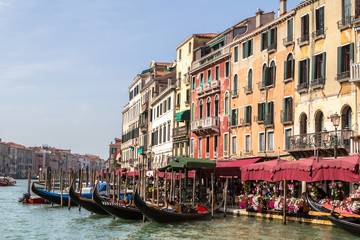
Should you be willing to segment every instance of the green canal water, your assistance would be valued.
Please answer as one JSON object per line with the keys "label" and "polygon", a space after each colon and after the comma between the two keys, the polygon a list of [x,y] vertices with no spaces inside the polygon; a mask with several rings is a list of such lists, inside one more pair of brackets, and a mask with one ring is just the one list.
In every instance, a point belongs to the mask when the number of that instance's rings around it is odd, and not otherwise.
{"label": "green canal water", "polygon": [[161,224],[150,221],[144,223],[141,221],[128,221],[95,215],[83,210],[79,212],[78,208],[67,209],[49,205],[34,205],[18,203],[17,201],[27,189],[27,180],[17,180],[17,185],[13,187],[0,187],[0,239],[64,239],[68,240],[73,239],[305,239],[354,239],[355,237],[348,233],[336,227],[311,225],[295,223],[289,222],[285,227],[279,220],[266,220],[257,218],[245,217],[236,217],[229,215],[224,219],[221,214],[216,215],[215,219],[211,220],[197,221],[173,224]]}

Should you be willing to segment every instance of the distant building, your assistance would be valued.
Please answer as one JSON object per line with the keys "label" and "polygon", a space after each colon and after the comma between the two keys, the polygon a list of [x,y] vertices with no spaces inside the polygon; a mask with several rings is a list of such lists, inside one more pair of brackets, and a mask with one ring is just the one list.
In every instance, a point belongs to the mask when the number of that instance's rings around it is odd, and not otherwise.
{"label": "distant building", "polygon": [[[114,160],[118,151],[121,153],[121,149],[122,139],[116,138],[115,139],[114,138],[115,142],[111,142],[109,146],[109,158],[107,159],[111,160]],[[121,164],[121,155],[117,163],[120,164]]]}

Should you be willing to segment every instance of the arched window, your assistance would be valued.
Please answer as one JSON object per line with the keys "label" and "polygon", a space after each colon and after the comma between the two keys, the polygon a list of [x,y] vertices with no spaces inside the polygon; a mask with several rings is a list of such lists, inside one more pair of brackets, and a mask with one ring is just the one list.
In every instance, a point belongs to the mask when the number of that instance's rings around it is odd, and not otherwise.
{"label": "arched window", "polygon": [[236,96],[238,95],[238,76],[239,75],[235,74],[233,82],[233,94],[231,95]]}
{"label": "arched window", "polygon": [[225,101],[225,107],[224,105],[225,109],[225,115],[229,115],[229,95],[227,91],[225,94],[225,99],[224,103]]}
{"label": "arched window", "polygon": [[207,100],[207,117],[210,117],[211,113],[211,101],[209,97]]}
{"label": "arched window", "polygon": [[316,146],[321,146],[321,133],[324,128],[324,117],[323,112],[319,110],[319,111],[316,112],[315,117],[315,142]]}
{"label": "arched window", "polygon": [[195,76],[193,76],[192,79],[192,90],[195,90],[195,85],[196,81],[195,80]]}
{"label": "arched window", "polygon": [[219,96],[217,95],[215,96],[214,107],[214,116],[216,116],[217,118],[219,111]]}
{"label": "arched window", "polygon": [[199,111],[199,119],[202,119],[203,109],[203,100],[200,100]]}
{"label": "arched window", "polygon": [[293,55],[291,54],[289,54],[285,62],[284,63],[284,80],[290,79],[294,78],[294,62]]}
{"label": "arched window", "polygon": [[247,87],[247,91],[251,92],[252,90],[252,69],[250,69],[248,73]]}
{"label": "arched window", "polygon": [[269,84],[266,85],[273,85],[275,84],[276,76],[276,70],[275,61],[272,61],[270,67],[269,73],[270,77],[269,75],[270,81],[269,79]]}
{"label": "arched window", "polygon": [[195,105],[196,104],[192,103],[191,114],[191,120],[194,121],[195,119]]}
{"label": "arched window", "polygon": [[266,85],[267,66],[265,63],[262,68],[262,87],[265,87]]}
{"label": "arched window", "polygon": [[348,106],[343,107],[342,113],[341,116],[341,129],[343,130],[347,127],[351,129],[352,127],[352,120],[351,122],[352,115],[352,111],[351,107],[347,105]]}
{"label": "arched window", "polygon": [[304,113],[302,113],[300,117],[300,135],[308,134],[307,133],[307,115]]}

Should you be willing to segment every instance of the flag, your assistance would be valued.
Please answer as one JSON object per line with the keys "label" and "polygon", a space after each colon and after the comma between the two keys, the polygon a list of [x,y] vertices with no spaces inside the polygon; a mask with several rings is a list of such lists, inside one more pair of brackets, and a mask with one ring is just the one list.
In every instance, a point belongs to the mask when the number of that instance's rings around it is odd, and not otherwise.
{"label": "flag", "polygon": [[115,157],[115,159],[117,162],[120,158],[120,152],[118,149]]}

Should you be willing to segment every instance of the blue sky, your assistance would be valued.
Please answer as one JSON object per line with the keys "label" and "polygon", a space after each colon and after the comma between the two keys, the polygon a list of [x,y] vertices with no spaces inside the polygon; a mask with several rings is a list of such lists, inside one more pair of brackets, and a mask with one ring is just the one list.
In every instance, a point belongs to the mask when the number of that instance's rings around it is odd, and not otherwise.
{"label": "blue sky", "polygon": [[[107,160],[109,144],[116,137],[121,137],[121,112],[128,99],[128,87],[136,74],[148,68],[151,60],[164,62],[176,59],[176,46],[193,33],[219,33],[247,17],[253,16],[258,7],[266,11],[278,11],[280,0],[230,1],[193,0],[173,1],[155,0],[151,1],[139,0],[0,0],[0,136],[6,143],[11,141],[27,146],[38,146],[44,144],[65,149],[71,149],[73,153],[88,154],[96,154]],[[300,0],[289,0],[288,10],[298,4]]]}

